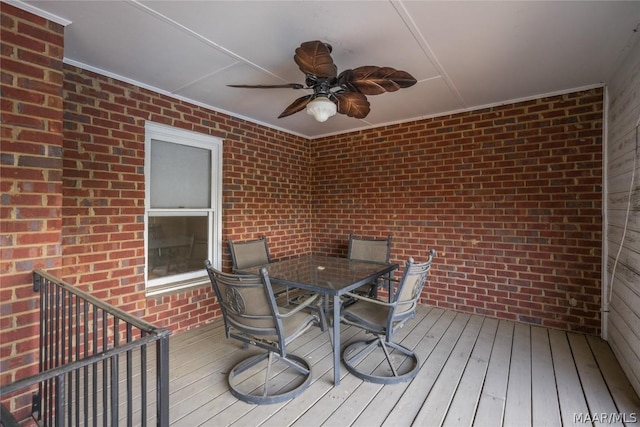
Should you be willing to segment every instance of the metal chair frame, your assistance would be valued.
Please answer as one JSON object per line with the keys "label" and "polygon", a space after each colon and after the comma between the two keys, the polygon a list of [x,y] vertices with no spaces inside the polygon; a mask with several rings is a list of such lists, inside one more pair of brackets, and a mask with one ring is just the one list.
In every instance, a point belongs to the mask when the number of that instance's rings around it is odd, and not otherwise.
{"label": "metal chair frame", "polygon": [[[252,345],[267,351],[242,360],[231,369],[228,375],[228,381],[231,393],[240,400],[256,404],[268,404],[281,402],[294,398],[310,385],[311,378],[311,366],[305,359],[287,352],[286,346],[313,326],[324,327],[324,321],[319,314],[321,310],[317,307],[320,303],[319,295],[313,295],[290,311],[279,307],[278,308],[266,268],[261,268],[259,275],[222,273],[214,268],[207,259],[205,265],[215,293],[220,304],[225,326],[226,338],[240,340],[244,346]],[[283,362],[287,369],[291,367],[297,377],[292,387],[272,390],[272,366],[278,361]],[[242,373],[264,361],[266,365],[264,382],[258,388],[243,389],[243,383],[236,378]],[[302,310],[315,304],[310,313]]]}
{"label": "metal chair frame", "polygon": [[[356,302],[344,308],[341,317],[342,323],[355,326],[375,335],[374,339],[357,341],[347,346],[343,351],[343,361],[348,371],[363,380],[376,383],[388,384],[408,381],[416,376],[421,366],[418,356],[410,349],[393,341],[394,333],[415,317],[417,305],[435,254],[435,250],[431,249],[429,259],[424,263],[415,263],[412,257],[408,260],[402,277],[399,281],[395,291],[388,302],[348,292],[349,297],[354,298]],[[391,375],[380,375],[364,372],[358,369],[358,364],[376,348],[381,348],[391,371]],[[400,365],[395,365],[391,353],[394,349],[406,357],[399,358],[404,362],[410,361],[410,366],[399,370]],[[387,310],[386,323],[377,323],[373,312],[385,314],[383,310]]]}

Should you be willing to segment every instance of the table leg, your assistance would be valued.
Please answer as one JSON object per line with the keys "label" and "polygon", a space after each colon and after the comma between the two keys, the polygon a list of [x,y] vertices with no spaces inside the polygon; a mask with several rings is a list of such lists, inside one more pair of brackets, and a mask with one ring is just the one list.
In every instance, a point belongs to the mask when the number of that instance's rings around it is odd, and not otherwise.
{"label": "table leg", "polygon": [[341,305],[340,297],[334,294],[333,299],[333,334],[334,376],[334,386],[338,386],[340,383],[340,303]]}

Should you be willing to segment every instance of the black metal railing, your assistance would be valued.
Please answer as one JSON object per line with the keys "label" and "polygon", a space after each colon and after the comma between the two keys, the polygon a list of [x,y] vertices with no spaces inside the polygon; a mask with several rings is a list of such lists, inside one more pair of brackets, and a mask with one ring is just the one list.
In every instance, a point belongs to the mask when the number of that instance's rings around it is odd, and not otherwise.
{"label": "black metal railing", "polygon": [[152,325],[102,301],[40,270],[35,270],[33,288],[40,296],[40,338],[39,374],[2,387],[1,392],[2,397],[34,390],[32,412],[34,418],[47,426],[88,426],[145,425],[169,426],[169,331]]}

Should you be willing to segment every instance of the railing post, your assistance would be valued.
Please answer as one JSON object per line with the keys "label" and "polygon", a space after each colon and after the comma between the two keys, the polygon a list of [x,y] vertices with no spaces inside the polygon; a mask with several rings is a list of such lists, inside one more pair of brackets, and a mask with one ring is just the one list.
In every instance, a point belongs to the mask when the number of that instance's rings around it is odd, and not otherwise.
{"label": "railing post", "polygon": [[156,367],[157,383],[157,400],[156,404],[157,414],[157,427],[168,427],[169,423],[169,336],[166,332],[157,342],[156,346],[157,350]]}

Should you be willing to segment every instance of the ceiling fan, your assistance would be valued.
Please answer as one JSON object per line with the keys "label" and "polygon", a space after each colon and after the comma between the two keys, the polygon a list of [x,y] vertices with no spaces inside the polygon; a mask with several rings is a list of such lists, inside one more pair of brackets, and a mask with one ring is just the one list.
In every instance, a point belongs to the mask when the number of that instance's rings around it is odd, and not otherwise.
{"label": "ceiling fan", "polygon": [[283,118],[298,112],[306,108],[308,113],[322,123],[337,113],[360,119],[366,117],[370,111],[370,104],[365,95],[375,95],[387,92],[392,92],[412,86],[417,83],[416,79],[408,73],[390,67],[364,66],[346,70],[338,74],[336,66],[331,58],[332,46],[317,40],[302,43],[295,51],[294,60],[306,77],[305,81],[306,85],[292,83],[277,85],[227,85],[238,88],[259,88],[264,89],[275,88],[312,89],[314,93],[298,98],[292,103],[280,114],[278,118]]}

